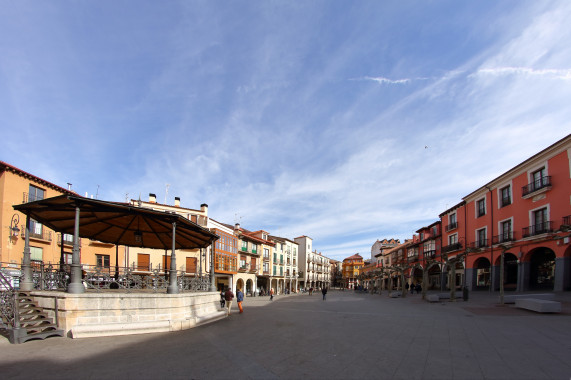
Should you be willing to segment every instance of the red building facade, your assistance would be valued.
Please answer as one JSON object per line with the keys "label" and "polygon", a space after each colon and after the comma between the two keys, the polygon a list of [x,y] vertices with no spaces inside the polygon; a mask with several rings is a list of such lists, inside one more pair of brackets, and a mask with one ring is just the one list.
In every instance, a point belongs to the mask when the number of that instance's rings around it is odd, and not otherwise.
{"label": "red building facade", "polygon": [[463,198],[462,202],[440,214],[443,229],[442,240],[442,253],[447,259],[460,255],[464,256],[465,275],[464,284],[469,290],[488,289],[498,290],[503,282],[504,289],[521,291],[536,290],[567,290],[571,288],[571,247],[570,243],[571,193],[571,134]]}

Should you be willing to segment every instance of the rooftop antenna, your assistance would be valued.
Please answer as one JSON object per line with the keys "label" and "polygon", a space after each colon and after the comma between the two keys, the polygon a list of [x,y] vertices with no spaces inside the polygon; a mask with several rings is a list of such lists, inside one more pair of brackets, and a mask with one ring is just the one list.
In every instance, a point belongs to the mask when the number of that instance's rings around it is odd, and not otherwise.
{"label": "rooftop antenna", "polygon": [[168,192],[170,186],[171,185],[167,183],[166,185],[165,196],[165,200],[164,204],[167,204],[167,200]]}
{"label": "rooftop antenna", "polygon": [[98,183],[97,187],[96,196],[95,194],[95,199],[98,199],[98,193],[100,186]]}
{"label": "rooftop antenna", "polygon": [[128,203],[129,194],[128,191],[125,195],[125,203]]}

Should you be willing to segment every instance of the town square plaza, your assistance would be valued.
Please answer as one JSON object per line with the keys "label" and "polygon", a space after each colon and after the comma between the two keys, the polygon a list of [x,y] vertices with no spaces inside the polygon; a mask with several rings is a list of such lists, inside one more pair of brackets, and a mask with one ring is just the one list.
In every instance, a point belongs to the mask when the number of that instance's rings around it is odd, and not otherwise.
{"label": "town square plaza", "polygon": [[499,304],[498,293],[472,292],[468,301],[444,301],[429,303],[416,294],[401,298],[389,298],[386,290],[382,295],[330,289],[324,301],[320,293],[277,296],[271,302],[268,297],[247,297],[244,302],[244,314],[239,314],[235,302],[229,317],[187,330],[173,332],[78,339],[57,337],[13,345],[0,336],[0,373],[2,379],[151,379],[174,378],[197,379],[362,379],[571,379],[571,292],[555,292],[555,300],[561,302],[561,313],[544,314]]}

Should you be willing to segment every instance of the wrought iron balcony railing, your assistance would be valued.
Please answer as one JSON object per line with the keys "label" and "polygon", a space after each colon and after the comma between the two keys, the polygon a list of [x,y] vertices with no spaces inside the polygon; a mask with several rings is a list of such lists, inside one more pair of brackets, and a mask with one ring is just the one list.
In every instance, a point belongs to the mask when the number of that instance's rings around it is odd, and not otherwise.
{"label": "wrought iron balcony railing", "polygon": [[477,249],[489,247],[489,239],[481,239],[479,240],[478,240],[469,244],[469,247]]}
{"label": "wrought iron balcony railing", "polygon": [[457,228],[458,225],[457,222],[452,222],[454,223],[451,223],[446,226],[446,230],[447,232]]}
{"label": "wrought iron balcony railing", "polygon": [[447,253],[455,251],[462,249],[462,243],[458,242],[456,243],[450,244],[446,246],[442,247],[441,252],[443,253]]}
{"label": "wrought iron balcony railing", "polygon": [[522,235],[524,238],[527,237],[553,232],[553,227],[552,229],[553,222],[551,221],[547,221],[545,222],[533,225],[528,227],[524,227],[522,231]]}
{"label": "wrought iron balcony railing", "polygon": [[511,232],[507,232],[496,236],[492,237],[492,244],[498,244],[515,241],[515,233]]}
{"label": "wrought iron balcony railing", "polygon": [[[29,238],[41,239],[42,240],[48,241],[52,241],[52,235],[51,231],[47,231],[43,228],[39,231],[35,231],[33,230],[29,231]],[[22,228],[22,238],[25,238],[26,230]]]}
{"label": "wrought iron balcony railing", "polygon": [[541,178],[532,182],[527,185],[522,187],[522,196],[525,196],[537,191],[541,189],[551,187],[551,176],[545,176]]}

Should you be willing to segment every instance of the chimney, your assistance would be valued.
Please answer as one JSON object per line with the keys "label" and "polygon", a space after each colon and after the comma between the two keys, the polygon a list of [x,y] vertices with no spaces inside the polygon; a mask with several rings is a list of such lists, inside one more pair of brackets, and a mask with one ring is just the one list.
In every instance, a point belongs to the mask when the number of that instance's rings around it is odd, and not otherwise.
{"label": "chimney", "polygon": [[156,194],[150,193],[149,194],[149,202],[152,203],[156,203]]}
{"label": "chimney", "polygon": [[180,207],[180,197],[175,197],[175,199],[174,206],[176,207]]}
{"label": "chimney", "polygon": [[235,226],[235,230],[239,230],[240,228],[240,223],[236,223]]}
{"label": "chimney", "polygon": [[68,190],[71,191],[72,189],[72,184],[71,183],[67,183],[68,186]]}
{"label": "chimney", "polygon": [[208,205],[204,203],[200,205],[201,209],[201,213],[202,211],[207,217],[208,209]]}

